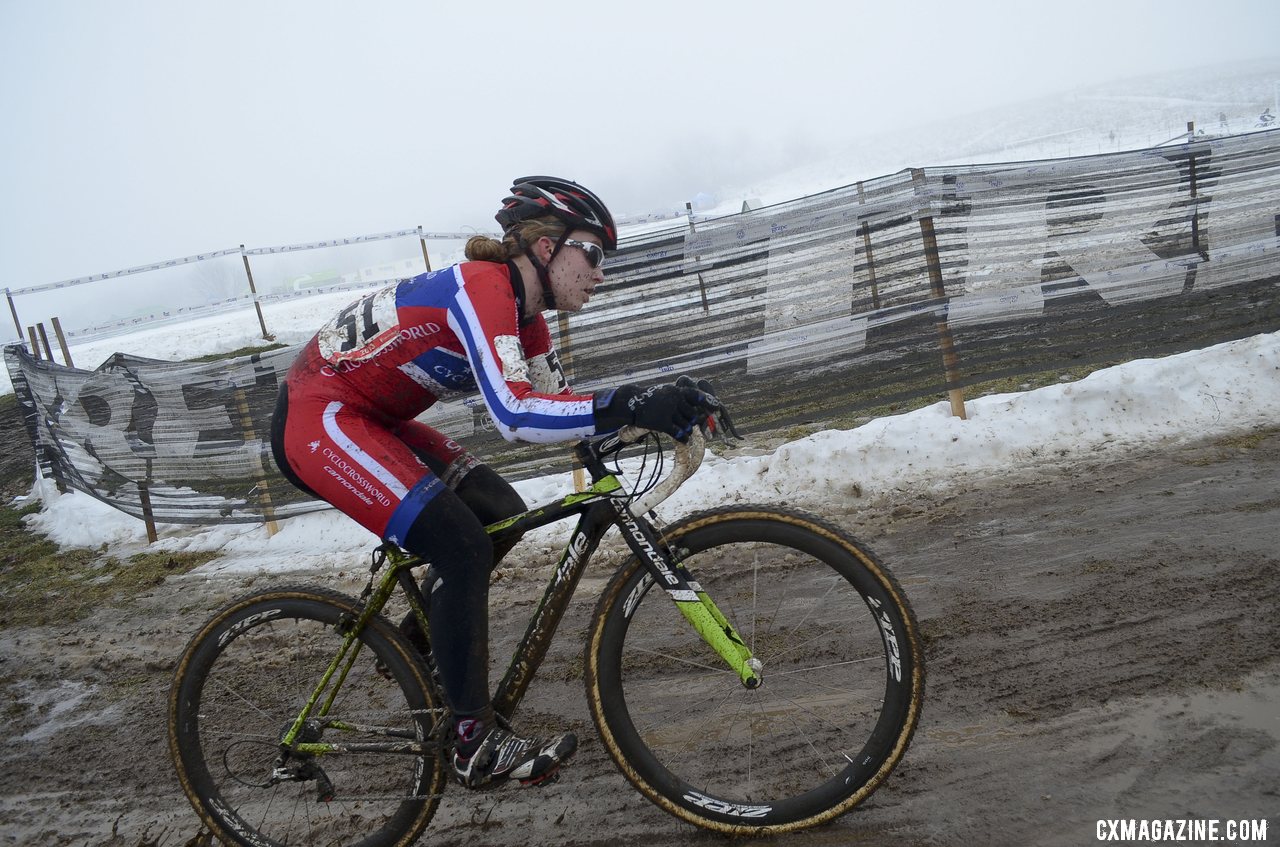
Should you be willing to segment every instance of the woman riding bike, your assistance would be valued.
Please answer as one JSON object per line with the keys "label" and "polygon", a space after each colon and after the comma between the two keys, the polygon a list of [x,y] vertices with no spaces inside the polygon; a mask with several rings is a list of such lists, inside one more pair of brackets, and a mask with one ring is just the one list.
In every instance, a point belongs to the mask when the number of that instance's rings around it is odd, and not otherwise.
{"label": "woman riding bike", "polygon": [[[518,178],[495,218],[504,233],[501,241],[478,235],[467,242],[465,262],[403,281],[363,297],[340,312],[302,350],[282,385],[272,426],[272,447],[278,466],[294,484],[327,501],[381,538],[432,562],[433,584],[427,585],[431,650],[455,725],[454,774],[462,784],[473,788],[512,778],[531,785],[548,778],[577,748],[573,732],[544,739],[525,738],[497,721],[488,690],[488,587],[490,571],[510,548],[495,550],[483,526],[525,510],[526,505],[508,482],[444,434],[414,419],[437,401],[479,392],[495,424],[506,440],[542,443],[575,440],[633,424],[684,439],[718,407],[714,398],[688,385],[665,385],[642,390],[630,384],[582,395],[572,392],[559,365],[543,311],[580,311],[603,278],[603,260],[617,245],[615,223],[598,196],[572,181],[544,176]],[[412,615],[401,625],[416,644],[425,645]]]}

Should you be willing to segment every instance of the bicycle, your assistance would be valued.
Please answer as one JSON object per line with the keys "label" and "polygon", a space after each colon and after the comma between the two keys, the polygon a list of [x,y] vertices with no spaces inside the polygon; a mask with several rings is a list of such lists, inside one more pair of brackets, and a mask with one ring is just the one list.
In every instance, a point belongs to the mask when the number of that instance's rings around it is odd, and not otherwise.
{"label": "bicycle", "polygon": [[[706,441],[699,431],[675,450],[672,472],[660,479],[664,458],[656,434],[628,428],[574,445],[577,458],[593,480],[588,489],[487,527],[496,544],[572,515],[579,519],[494,696],[496,712],[509,720],[537,672],[583,572],[606,532],[616,526],[632,553],[609,580],[594,608],[585,645],[584,678],[590,712],[600,737],[623,776],[649,800],[687,823],[728,834],[773,834],[818,825],[852,809],[877,789],[903,756],[919,719],[924,685],[923,648],[915,618],[898,583],[871,551],[830,523],[794,509],[762,505],[724,506],[695,513],[659,530],[653,510],[692,475],[702,461]],[[375,550],[368,583],[359,599],[316,587],[290,586],[248,594],[215,613],[188,643],[177,665],[169,700],[169,748],[183,789],[205,824],[222,840],[243,845],[318,843],[410,845],[427,828],[445,788],[452,722],[433,674],[430,652],[419,654],[381,612],[398,587],[426,633],[426,601],[412,570],[427,563],[386,544]],[[619,477],[622,447],[645,441],[639,482],[628,492]]]}

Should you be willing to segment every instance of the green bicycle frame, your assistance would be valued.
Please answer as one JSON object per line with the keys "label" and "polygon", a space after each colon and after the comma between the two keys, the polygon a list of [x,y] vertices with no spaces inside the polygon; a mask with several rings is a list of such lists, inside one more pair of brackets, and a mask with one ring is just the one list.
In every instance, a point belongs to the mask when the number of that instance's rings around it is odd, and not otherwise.
{"label": "green bicycle frame", "polygon": [[[625,541],[649,572],[646,578],[666,591],[684,617],[749,689],[761,685],[757,662],[735,628],[664,542],[650,521],[629,511],[627,498],[616,496],[623,484],[606,468],[592,441],[575,446],[579,461],[591,474],[594,483],[587,489],[485,527],[497,546],[512,542],[531,530],[578,514],[578,522],[493,698],[495,712],[510,719],[545,657],[553,637],[590,558],[610,526],[617,526]],[[382,610],[398,585],[403,589],[423,631],[427,631],[426,599],[409,570],[425,563],[419,558],[387,545],[382,550],[389,565],[357,615],[338,624],[344,636],[341,648],[282,742],[282,746],[297,753],[315,755],[337,752],[393,752],[422,753],[424,745],[416,743],[376,743],[345,744],[295,742],[313,714],[325,719],[361,647],[356,635]],[[412,730],[351,725],[336,719],[322,722],[325,728],[352,729],[412,740]]]}

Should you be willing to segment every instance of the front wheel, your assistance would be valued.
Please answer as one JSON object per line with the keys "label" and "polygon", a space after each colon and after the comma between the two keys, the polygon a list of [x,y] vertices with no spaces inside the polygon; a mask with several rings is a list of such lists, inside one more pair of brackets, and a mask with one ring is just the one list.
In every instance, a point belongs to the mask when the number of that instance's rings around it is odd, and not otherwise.
{"label": "front wheel", "polygon": [[297,740],[304,743],[345,745],[360,752],[284,753],[281,743],[339,654],[343,630],[357,612],[356,601],[329,590],[302,587],[271,590],[243,597],[216,613],[190,642],[179,661],[169,698],[169,746],[180,783],[202,819],[223,842],[251,846],[295,844],[384,846],[413,844],[432,817],[445,782],[441,757],[431,749],[433,729],[440,714],[425,669],[406,640],[382,616],[375,616],[354,641],[354,661],[335,672],[336,694],[321,696]]}
{"label": "front wheel", "polygon": [[870,551],[829,523],[790,509],[742,506],[694,514],[664,531],[666,542],[724,614],[760,664],[763,686],[749,690],[695,631],[635,557],[617,572],[599,599],[585,654],[587,698],[599,733],[623,774],[650,800],[680,818],[706,828],[734,834],[788,832],[831,820],[866,799],[884,780],[905,753],[919,716],[924,686],[923,652],[914,616],[896,581]]}

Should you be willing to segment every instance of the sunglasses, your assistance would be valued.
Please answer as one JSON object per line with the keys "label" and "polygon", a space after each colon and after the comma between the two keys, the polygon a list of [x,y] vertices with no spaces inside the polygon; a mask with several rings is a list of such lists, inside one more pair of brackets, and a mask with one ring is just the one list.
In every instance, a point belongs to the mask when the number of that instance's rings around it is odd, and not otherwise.
{"label": "sunglasses", "polygon": [[605,258],[605,250],[599,245],[594,243],[578,241],[579,240],[566,239],[563,244],[581,249],[585,254],[589,265],[593,268],[599,268],[603,265]]}

